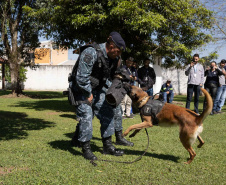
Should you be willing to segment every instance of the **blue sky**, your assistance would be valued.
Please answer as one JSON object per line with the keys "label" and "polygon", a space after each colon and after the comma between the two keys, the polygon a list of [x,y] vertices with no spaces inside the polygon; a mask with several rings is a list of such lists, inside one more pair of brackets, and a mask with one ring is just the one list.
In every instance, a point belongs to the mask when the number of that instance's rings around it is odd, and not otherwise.
{"label": "blue sky", "polygon": [[218,56],[219,55],[218,59],[214,60],[218,63],[223,59],[226,59],[226,43],[210,43],[205,46],[204,46],[201,48],[194,50],[194,53],[198,53],[200,55],[200,59],[201,58],[205,56],[207,56],[211,53],[215,51],[217,51]]}
{"label": "blue sky", "polygon": [[[201,47],[203,48],[194,51],[200,54],[200,57],[207,56],[211,53],[211,52],[216,51],[219,56],[217,60],[216,58],[216,62],[219,63],[222,59],[226,59],[226,35],[224,34],[215,26],[215,29],[212,30],[215,35],[213,33],[212,36],[214,38],[222,39],[215,43],[209,43],[208,45]],[[202,2],[204,6],[206,6],[208,10],[214,11],[215,19],[215,20],[221,28],[221,29],[225,31],[226,29],[225,19],[226,1],[224,0],[200,0],[200,2]]]}

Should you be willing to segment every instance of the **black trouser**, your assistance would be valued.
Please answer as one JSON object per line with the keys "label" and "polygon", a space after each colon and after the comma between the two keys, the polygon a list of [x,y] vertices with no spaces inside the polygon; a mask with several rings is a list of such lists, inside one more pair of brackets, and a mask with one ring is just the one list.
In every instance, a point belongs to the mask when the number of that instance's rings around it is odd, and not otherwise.
{"label": "black trouser", "polygon": [[[205,84],[204,87],[209,93],[211,96],[213,101],[213,103],[216,97],[218,86],[218,84],[216,83],[207,83],[209,84]],[[206,107],[207,102],[206,101],[206,97],[204,100],[203,109],[203,111]]]}
{"label": "black trouser", "polygon": [[200,85],[198,85],[188,84],[187,89],[187,93],[186,108],[189,109],[190,109],[190,103],[192,99],[193,93],[194,91],[194,104],[195,112],[198,113],[199,113],[198,108],[199,101],[200,91],[200,87],[201,89]]}

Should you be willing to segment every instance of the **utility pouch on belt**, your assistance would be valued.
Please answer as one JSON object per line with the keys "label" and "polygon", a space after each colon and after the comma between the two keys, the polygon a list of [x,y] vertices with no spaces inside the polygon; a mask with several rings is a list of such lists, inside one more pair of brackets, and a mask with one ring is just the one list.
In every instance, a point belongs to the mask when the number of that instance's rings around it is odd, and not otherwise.
{"label": "utility pouch on belt", "polygon": [[68,91],[68,100],[70,104],[70,105],[77,106],[81,104],[86,104],[91,106],[91,103],[87,100],[76,100],[76,94],[74,93],[73,92],[71,88],[69,86]]}
{"label": "utility pouch on belt", "polygon": [[68,91],[68,100],[71,106],[72,105],[76,105],[76,103],[74,95],[71,88],[69,86]]}

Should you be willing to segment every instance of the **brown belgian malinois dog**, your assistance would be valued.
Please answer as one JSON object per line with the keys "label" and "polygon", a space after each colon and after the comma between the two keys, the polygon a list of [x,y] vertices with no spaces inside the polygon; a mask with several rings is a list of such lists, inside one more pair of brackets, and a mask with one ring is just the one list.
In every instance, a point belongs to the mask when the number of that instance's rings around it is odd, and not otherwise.
{"label": "brown belgian malinois dog", "polygon": [[[200,136],[200,134],[203,130],[203,122],[210,113],[212,111],[213,103],[212,99],[208,92],[205,89],[201,88],[201,90],[204,94],[207,101],[207,105],[205,110],[199,115],[194,112],[190,110],[173,104],[165,103],[157,114],[156,117],[158,121],[158,126],[168,126],[179,125],[180,129],[179,136],[180,140],[185,148],[189,153],[190,157],[186,164],[190,164],[196,155],[195,151],[193,150],[192,145],[195,141],[197,137],[199,141],[198,149],[203,146],[204,142]],[[144,91],[140,88],[135,86],[129,86],[128,94],[132,100],[134,106],[140,109],[148,102],[151,97]],[[123,133],[123,136],[127,136],[130,131],[135,130],[129,137],[134,137],[141,129],[145,128],[152,127],[154,120],[152,116],[144,116],[140,111],[142,122],[131,126]],[[159,100],[154,100],[157,101]]]}

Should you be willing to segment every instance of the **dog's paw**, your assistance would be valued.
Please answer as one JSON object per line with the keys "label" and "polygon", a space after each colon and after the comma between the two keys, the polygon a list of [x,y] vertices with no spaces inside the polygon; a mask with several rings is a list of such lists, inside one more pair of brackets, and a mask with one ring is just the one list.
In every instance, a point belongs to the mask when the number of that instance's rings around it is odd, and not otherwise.
{"label": "dog's paw", "polygon": [[204,143],[200,143],[197,147],[197,148],[201,148],[202,147]]}

